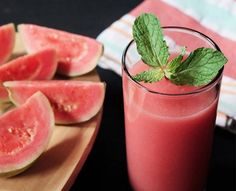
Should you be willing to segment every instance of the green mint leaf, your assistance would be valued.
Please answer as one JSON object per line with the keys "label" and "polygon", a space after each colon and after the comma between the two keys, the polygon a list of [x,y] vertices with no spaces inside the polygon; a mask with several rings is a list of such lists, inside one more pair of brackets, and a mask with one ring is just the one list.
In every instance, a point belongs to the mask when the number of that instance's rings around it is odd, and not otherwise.
{"label": "green mint leaf", "polygon": [[142,81],[150,83],[155,82],[157,82],[161,80],[164,76],[164,75],[163,71],[159,68],[154,68],[147,71],[144,71],[140,73],[135,75],[134,77],[133,75],[133,79],[137,81]]}
{"label": "green mint leaf", "polygon": [[173,73],[168,76],[171,81],[175,84],[180,85],[189,85],[198,86],[205,85],[212,81],[213,78],[217,75],[219,71],[227,61],[227,58],[219,51],[209,48],[199,48],[191,52],[191,53],[188,58],[177,67]]}
{"label": "green mint leaf", "polygon": [[138,52],[141,56],[141,59],[148,65],[154,67],[160,67],[167,64],[168,58],[169,58],[168,47],[163,37],[163,35],[159,20],[157,19],[155,15],[145,13],[136,18],[136,19],[133,26],[133,37],[136,43]]}
{"label": "green mint leaf", "polygon": [[186,47],[183,47],[181,52],[180,55],[179,55],[170,61],[167,66],[164,72],[165,72],[165,76],[168,78],[170,78],[170,74],[171,75],[176,72],[176,69],[179,68],[182,63],[183,57],[186,51]]}

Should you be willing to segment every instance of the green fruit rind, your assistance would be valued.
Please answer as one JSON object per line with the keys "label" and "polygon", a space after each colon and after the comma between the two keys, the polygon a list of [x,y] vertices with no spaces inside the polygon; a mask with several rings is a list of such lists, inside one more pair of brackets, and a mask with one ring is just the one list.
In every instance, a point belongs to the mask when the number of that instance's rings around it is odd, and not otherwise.
{"label": "green fruit rind", "polygon": [[14,107],[12,103],[10,101],[8,102],[1,103],[0,101],[0,115],[1,115],[13,107]]}
{"label": "green fruit rind", "polygon": [[33,161],[33,162],[26,166],[20,169],[15,170],[3,173],[0,173],[0,177],[3,178],[9,178],[17,175],[25,171],[32,166],[35,161]]}
{"label": "green fruit rind", "polygon": [[[50,104],[48,100],[44,94],[40,92],[37,92],[31,96],[24,104],[5,113],[0,117],[0,124],[7,120],[7,126],[0,126],[0,128],[5,128],[9,130],[8,128],[12,128],[14,123],[14,128],[22,128],[17,124],[22,124],[22,126],[27,126],[27,130],[31,128],[32,124],[27,124],[31,119],[34,123],[36,120],[36,126],[33,122],[33,126],[36,130],[34,134],[36,136],[30,136],[30,143],[20,143],[25,144],[18,150],[14,151],[10,153],[6,153],[4,150],[8,145],[6,144],[0,152],[0,177],[9,177],[14,176],[24,171],[30,167],[42,154],[47,148],[52,135],[55,124],[54,115]],[[22,122],[22,117],[27,117],[25,116],[29,117],[28,121],[26,120]],[[20,136],[16,133],[15,137],[11,137],[13,140]]]}

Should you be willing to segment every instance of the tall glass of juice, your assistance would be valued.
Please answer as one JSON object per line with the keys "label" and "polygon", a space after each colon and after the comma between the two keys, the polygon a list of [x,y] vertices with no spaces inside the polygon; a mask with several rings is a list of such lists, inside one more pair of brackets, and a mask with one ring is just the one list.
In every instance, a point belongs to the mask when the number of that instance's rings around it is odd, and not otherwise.
{"label": "tall glass of juice", "polygon": [[[130,182],[134,190],[141,191],[203,191],[207,177],[209,160],[211,155],[211,150],[220,88],[223,69],[221,69],[216,77],[209,84],[200,87],[186,86],[178,86],[173,84],[165,78],[158,82],[154,83],[145,83],[134,81],[132,76],[144,70],[147,66],[142,61],[137,51],[135,42],[131,41],[124,52],[122,62],[123,67],[122,72],[125,118],[126,147],[128,171]],[[178,27],[167,27],[162,29],[169,48],[170,58],[179,54],[184,46],[187,46],[187,50],[186,55],[195,49],[201,47],[208,47],[219,50],[218,46],[209,38],[203,34],[194,30]]]}

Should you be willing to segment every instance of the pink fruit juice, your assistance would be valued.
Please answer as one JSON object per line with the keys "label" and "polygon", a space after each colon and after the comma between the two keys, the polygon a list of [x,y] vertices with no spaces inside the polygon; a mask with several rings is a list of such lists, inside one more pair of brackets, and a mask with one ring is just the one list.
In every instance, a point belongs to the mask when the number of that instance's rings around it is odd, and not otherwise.
{"label": "pink fruit juice", "polygon": [[[123,71],[123,90],[124,98],[125,120],[126,142],[128,170],[130,182],[134,189],[140,191],[202,191],[206,180],[213,136],[213,131],[215,123],[217,105],[220,82],[201,88],[185,86],[176,86],[166,79],[156,83],[137,83],[132,80],[126,71]],[[147,66],[139,62],[128,72],[132,75],[144,70]]]}

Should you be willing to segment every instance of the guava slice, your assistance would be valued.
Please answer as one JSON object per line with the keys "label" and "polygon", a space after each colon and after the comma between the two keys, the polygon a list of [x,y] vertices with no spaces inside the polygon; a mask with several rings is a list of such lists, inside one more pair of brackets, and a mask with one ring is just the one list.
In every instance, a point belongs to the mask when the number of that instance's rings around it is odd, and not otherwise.
{"label": "guava slice", "polygon": [[13,176],[20,173],[29,167],[46,149],[52,134],[54,127],[54,117],[52,109],[48,100],[41,92],[37,92],[29,98],[24,104],[5,113],[0,117],[0,176],[8,177]]}
{"label": "guava slice", "polygon": [[50,102],[52,106],[55,116],[55,120],[57,124],[71,124],[86,121],[93,117],[99,111],[102,106],[104,100],[105,92],[105,84],[101,82],[80,81],[74,80],[67,81],[65,80],[48,80],[46,81],[13,81],[5,82],[4,85],[8,90],[11,101],[16,105],[20,105],[24,103],[29,97],[37,91],[40,91],[46,95]]}
{"label": "guava slice", "polygon": [[57,64],[57,62],[56,53],[54,49],[45,49],[36,53],[19,57],[5,64],[0,66],[0,102],[5,102],[9,100],[8,98],[8,94],[5,88],[3,87],[2,82],[6,81],[19,80],[40,80],[51,79],[54,75],[56,70]]}
{"label": "guava slice", "polygon": [[102,44],[94,39],[84,36],[46,27],[30,24],[18,24],[18,30],[25,46],[27,52],[31,53],[40,50],[45,47],[50,48],[56,48],[59,60],[57,71],[59,73],[68,76],[76,76],[84,74],[94,69],[97,64],[99,58],[101,57],[103,50]]}
{"label": "guava slice", "polygon": [[13,22],[8,24],[0,26],[0,64],[2,64],[9,59],[10,55],[12,54],[15,42],[15,30]]}

